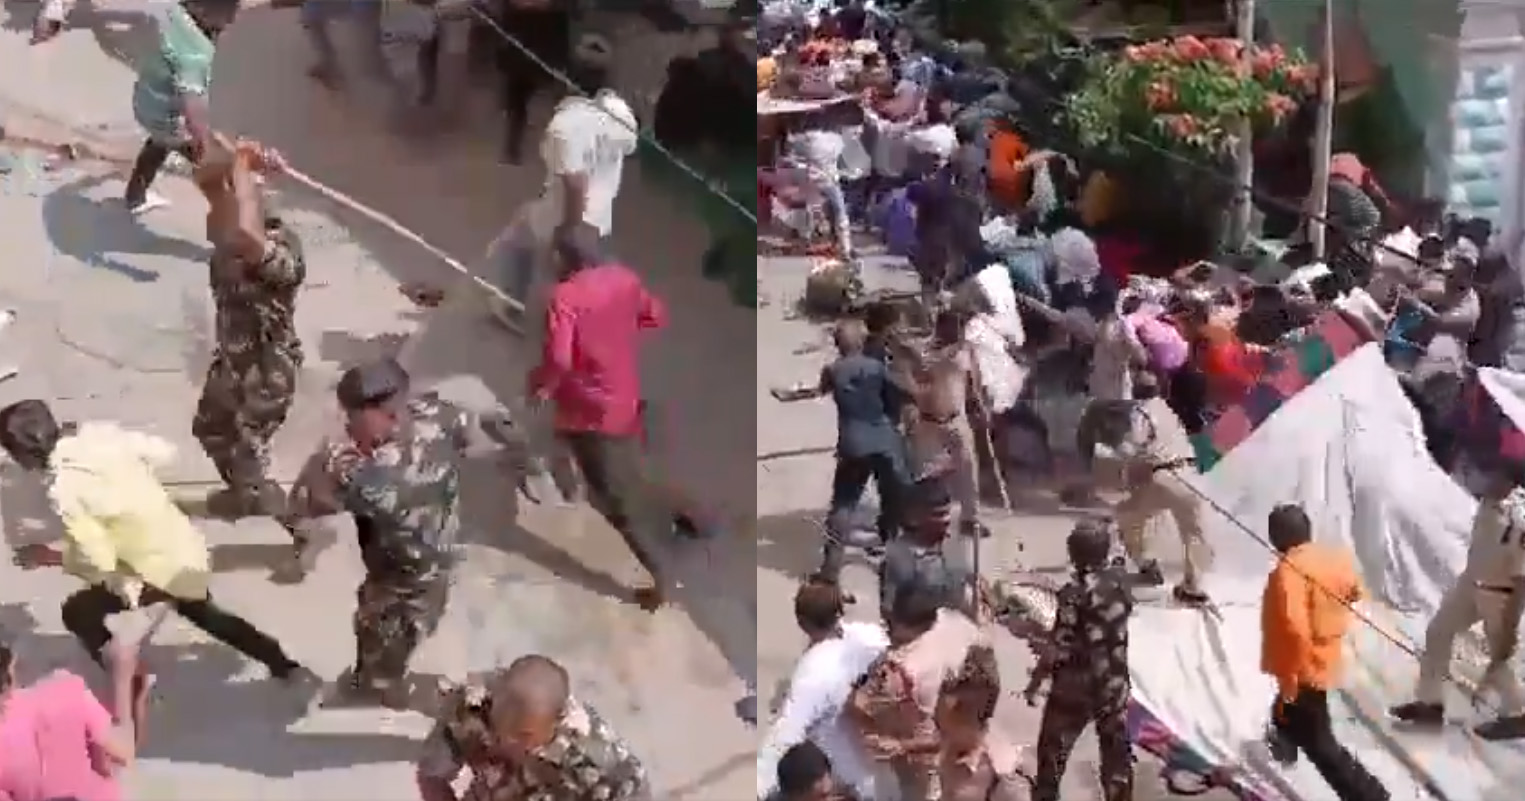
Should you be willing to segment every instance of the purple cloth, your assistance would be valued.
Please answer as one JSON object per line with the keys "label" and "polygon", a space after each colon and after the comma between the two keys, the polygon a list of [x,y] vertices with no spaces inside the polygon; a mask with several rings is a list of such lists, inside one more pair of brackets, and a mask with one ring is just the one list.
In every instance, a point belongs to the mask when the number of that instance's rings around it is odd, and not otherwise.
{"label": "purple cloth", "polygon": [[887,249],[892,255],[910,259],[916,248],[916,213],[914,205],[910,200],[908,188],[900,188],[891,192],[880,208],[879,227],[884,233]]}

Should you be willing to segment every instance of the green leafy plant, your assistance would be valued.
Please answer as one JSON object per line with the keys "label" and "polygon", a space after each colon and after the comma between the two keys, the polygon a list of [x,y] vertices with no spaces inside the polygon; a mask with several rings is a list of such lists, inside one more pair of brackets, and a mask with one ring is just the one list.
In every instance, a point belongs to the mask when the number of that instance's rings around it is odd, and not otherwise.
{"label": "green leafy plant", "polygon": [[1317,88],[1317,67],[1276,45],[1254,46],[1246,65],[1240,40],[1187,36],[1126,47],[1120,52],[1093,56],[1080,88],[1066,100],[1066,119],[1083,148],[1107,160],[1125,159],[1150,145],[1206,161],[1219,161],[1233,151],[1239,122],[1247,116],[1257,132],[1276,125]]}

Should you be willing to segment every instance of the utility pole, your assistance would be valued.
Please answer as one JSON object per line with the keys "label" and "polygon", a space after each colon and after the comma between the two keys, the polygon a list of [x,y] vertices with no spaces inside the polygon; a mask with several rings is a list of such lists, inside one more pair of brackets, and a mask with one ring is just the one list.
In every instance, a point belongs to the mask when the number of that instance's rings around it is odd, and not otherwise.
{"label": "utility pole", "polygon": [[1319,103],[1315,137],[1312,145],[1313,175],[1309,209],[1313,217],[1308,220],[1309,241],[1312,246],[1314,258],[1322,261],[1326,259],[1326,226],[1323,220],[1327,217],[1334,111],[1337,87],[1336,82],[1334,50],[1334,11],[1333,0],[1324,0],[1322,37],[1320,59],[1320,84]]}
{"label": "utility pole", "polygon": [[[1253,201],[1251,187],[1253,180],[1253,130],[1250,117],[1246,115],[1236,122],[1235,177],[1235,194],[1225,244],[1229,252],[1243,252],[1248,242],[1253,211]],[[1255,0],[1230,0],[1236,20],[1236,35],[1242,46],[1242,69],[1245,75],[1252,74],[1255,23],[1256,19]]]}

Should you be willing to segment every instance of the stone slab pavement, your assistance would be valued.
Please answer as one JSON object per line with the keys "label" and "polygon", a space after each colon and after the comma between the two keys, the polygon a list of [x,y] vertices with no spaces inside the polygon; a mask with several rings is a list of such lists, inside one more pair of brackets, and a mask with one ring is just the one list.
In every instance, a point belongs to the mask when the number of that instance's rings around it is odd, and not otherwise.
{"label": "stone slab pavement", "polygon": [[[615,247],[672,307],[672,326],[653,339],[644,370],[669,437],[659,455],[665,473],[719,520],[720,537],[666,553],[680,586],[674,607],[649,617],[621,601],[633,566],[614,534],[585,507],[519,508],[493,460],[468,466],[464,493],[467,553],[446,621],[417,658],[424,706],[430,677],[457,678],[529,651],[547,652],[569,666],[577,693],[597,705],[647,760],[660,799],[741,798],[752,789],[755,734],[732,715],[756,662],[749,359],[754,314],[731,306],[722,287],[699,277],[704,230],[644,182],[633,164],[618,206]],[[8,269],[0,273],[0,303],[20,313],[0,341],[0,359],[20,363],[20,377],[0,386],[0,400],[49,397],[67,418],[110,418],[163,435],[181,449],[170,478],[191,494],[214,476],[187,429],[210,347],[202,204],[185,179],[166,174],[158,187],[175,205],[132,221],[119,206],[123,165],[139,144],[129,105],[133,61],[145,48],[144,2],[104,0],[80,8],[69,31],[41,48],[25,45],[35,3],[9,2],[0,32],[0,119],[13,139],[81,143],[107,159],[65,163],[47,171],[37,154],[9,149],[0,165],[0,215],[6,220]],[[218,127],[277,146],[305,173],[386,213],[457,257],[471,261],[542,184],[539,167],[498,165],[491,97],[462,82],[452,83],[447,110],[435,118],[399,120],[379,93],[358,84],[346,95],[319,91],[303,76],[307,53],[294,10],[249,9],[221,43],[213,106]],[[172,618],[147,655],[161,677],[143,757],[128,775],[129,797],[158,801],[268,798],[401,800],[415,798],[409,765],[428,723],[422,714],[324,710],[310,714],[241,659]],[[278,184],[288,218],[306,240],[311,275],[297,320],[309,353],[296,406],[274,449],[276,477],[289,479],[316,438],[336,429],[331,389],[342,367],[411,342],[421,382],[502,402],[518,393],[530,356],[480,315],[480,299],[465,292],[436,314],[419,314],[396,291],[401,281],[450,282],[452,274],[423,251],[333,204]],[[325,678],[334,679],[352,658],[349,618],[361,567],[346,535],[301,587],[272,587],[266,573],[284,538],[268,520],[204,524],[215,549],[217,597],[278,637]],[[93,675],[60,625],[58,604],[78,583],[54,571],[22,573],[0,559],[0,627],[18,635],[24,679],[61,666]],[[11,543],[47,539],[56,533],[33,482],[7,469],[0,486],[0,515]],[[633,28],[629,75],[649,75],[687,43]]]}

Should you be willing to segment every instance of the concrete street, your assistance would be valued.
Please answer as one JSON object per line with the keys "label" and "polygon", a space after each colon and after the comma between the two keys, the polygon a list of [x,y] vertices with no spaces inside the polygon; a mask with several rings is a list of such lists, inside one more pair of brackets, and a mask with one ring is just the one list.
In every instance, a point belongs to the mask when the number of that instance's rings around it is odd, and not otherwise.
{"label": "concrete street", "polygon": [[[731,711],[755,662],[750,434],[744,422],[750,409],[752,313],[731,306],[722,287],[699,276],[704,233],[631,173],[618,210],[616,250],[643,271],[672,308],[672,326],[652,340],[647,380],[668,441],[665,470],[723,521],[716,541],[673,548],[668,559],[680,586],[672,608],[648,617],[622,601],[635,567],[614,534],[586,508],[515,508],[510,484],[492,461],[468,468],[465,504],[467,554],[446,621],[418,657],[421,707],[436,676],[456,679],[530,651],[551,654],[570,668],[577,693],[601,709],[647,761],[660,799],[739,798],[752,791],[754,735]],[[15,359],[22,374],[0,388],[0,401],[42,396],[70,419],[110,418],[164,435],[182,451],[172,477],[193,495],[215,476],[188,429],[210,348],[202,201],[184,179],[166,174],[157,188],[176,204],[133,221],[120,206],[123,166],[140,142],[130,111],[131,62],[146,44],[142,3],[123,0],[81,7],[66,34],[40,48],[25,44],[36,3],[13,2],[0,41],[0,116],[11,138],[78,143],[109,157],[44,168],[42,154],[7,147],[0,196],[10,268],[0,275],[0,303],[20,313],[0,342],[0,361]],[[472,261],[542,181],[539,166],[503,167],[496,162],[497,127],[488,94],[452,84],[440,119],[400,121],[362,81],[346,96],[320,91],[305,78],[306,50],[295,12],[252,8],[221,43],[213,112],[220,129],[278,146],[298,169],[392,215],[447,251]],[[330,709],[303,716],[303,705],[235,654],[173,620],[146,654],[160,678],[143,758],[129,776],[130,797],[144,799],[414,799],[409,763],[428,724],[423,714]],[[309,354],[297,407],[276,444],[276,476],[288,481],[318,437],[334,430],[333,383],[343,366],[397,348],[413,334],[420,384],[444,383],[449,395],[513,397],[530,362],[511,338],[473,312],[470,295],[428,321],[396,291],[401,280],[448,282],[452,274],[424,251],[312,195],[283,186],[282,205],[306,242],[310,274],[299,321]],[[329,551],[304,586],[275,588],[266,577],[284,537],[268,519],[203,525],[216,551],[218,599],[274,634],[324,678],[335,679],[353,657],[349,621],[361,566],[350,544]],[[58,604],[78,583],[56,571],[21,572],[0,562],[0,628],[19,637],[23,679],[63,666],[96,677],[59,622]],[[0,507],[10,542],[46,540],[55,532],[33,484],[8,470]],[[678,43],[637,30],[616,30],[631,80],[661,72]]]}

